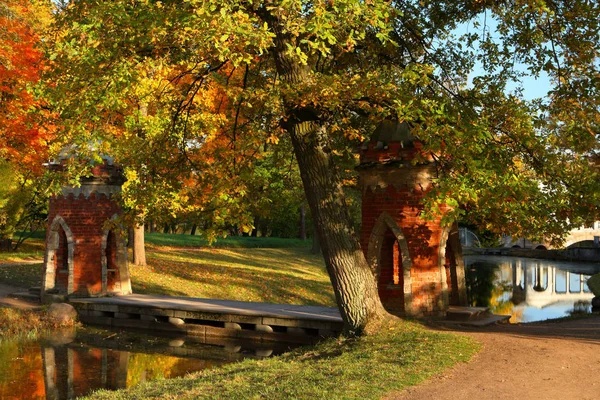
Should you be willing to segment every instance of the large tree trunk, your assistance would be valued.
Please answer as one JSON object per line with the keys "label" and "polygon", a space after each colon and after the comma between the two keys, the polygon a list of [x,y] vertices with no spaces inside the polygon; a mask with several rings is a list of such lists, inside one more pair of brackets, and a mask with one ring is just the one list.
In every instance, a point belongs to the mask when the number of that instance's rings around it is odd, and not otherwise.
{"label": "large tree trunk", "polygon": [[144,241],[144,224],[139,225],[135,226],[134,230],[133,239],[133,264],[139,266],[146,266],[146,257]]}
{"label": "large tree trunk", "polygon": [[462,247],[459,234],[458,223],[454,222],[450,231],[448,239],[448,246],[452,254],[452,258],[454,262],[450,269],[451,274],[452,292],[456,294],[457,301],[459,306],[467,306],[468,302],[466,286],[464,258],[462,252]]}
{"label": "large tree trunk", "polygon": [[[287,108],[287,117],[284,123],[284,128],[290,136],[299,167],[305,191],[319,238],[323,256],[332,284],[339,309],[345,325],[345,332],[356,335],[378,331],[384,319],[391,316],[385,311],[380,300],[374,275],[361,249],[357,234],[354,231],[346,204],[340,178],[328,148],[324,124],[310,107],[299,107],[291,103]],[[288,52],[288,47],[292,42],[290,35],[282,30],[278,20],[273,15],[267,14],[266,18],[275,34],[273,54],[277,70],[282,80],[292,85],[300,83],[310,77],[311,71],[307,65],[303,65]]]}
{"label": "large tree trunk", "polygon": [[334,289],[338,306],[348,332],[352,334],[370,333],[378,330],[383,319],[388,316],[381,303],[373,273],[365,258],[356,233],[353,229],[341,184],[336,168],[332,164],[330,155],[324,151],[322,145],[319,141],[318,125],[312,122],[295,123],[290,130],[293,145],[299,165],[306,194],[312,213],[326,266]]}

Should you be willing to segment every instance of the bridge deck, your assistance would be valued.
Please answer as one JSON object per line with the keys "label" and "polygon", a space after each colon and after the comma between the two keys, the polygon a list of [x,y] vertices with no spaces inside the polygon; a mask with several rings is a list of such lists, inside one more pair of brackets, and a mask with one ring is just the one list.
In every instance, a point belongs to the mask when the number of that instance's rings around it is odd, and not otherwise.
{"label": "bridge deck", "polygon": [[321,337],[335,335],[342,331],[343,322],[336,308],[315,306],[289,305],[195,298],[162,296],[134,294],[125,296],[71,299],[71,303],[78,310],[80,318],[84,323],[173,332],[201,336],[246,337],[254,339],[265,340],[312,342]]}

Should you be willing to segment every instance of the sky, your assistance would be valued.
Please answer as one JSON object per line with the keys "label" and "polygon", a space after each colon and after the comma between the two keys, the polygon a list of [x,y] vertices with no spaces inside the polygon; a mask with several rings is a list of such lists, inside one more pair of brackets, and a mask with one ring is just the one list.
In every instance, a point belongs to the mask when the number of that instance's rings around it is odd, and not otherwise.
{"label": "sky", "polygon": [[[523,97],[527,100],[532,100],[536,98],[546,98],[548,92],[551,88],[551,83],[548,75],[544,72],[537,78],[532,76],[526,77],[522,80],[524,90],[523,93]],[[483,15],[478,17],[480,24],[478,28],[474,27],[472,23],[462,24],[453,32],[457,35],[461,35],[467,33],[475,33],[476,30],[481,35],[483,35]],[[480,62],[477,62],[475,67],[469,78],[469,82],[476,76],[484,75],[484,71]],[[488,17],[486,21],[486,33],[495,30],[496,24],[494,20]],[[525,66],[517,64],[515,68],[519,68],[524,71],[526,70]],[[514,84],[509,86],[509,90],[515,89],[518,85]]]}

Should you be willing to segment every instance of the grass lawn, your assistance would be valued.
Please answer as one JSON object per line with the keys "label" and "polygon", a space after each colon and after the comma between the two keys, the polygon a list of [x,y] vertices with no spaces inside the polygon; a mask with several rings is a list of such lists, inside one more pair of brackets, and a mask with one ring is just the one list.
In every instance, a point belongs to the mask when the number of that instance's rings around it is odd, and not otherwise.
{"label": "grass lawn", "polygon": [[[147,267],[129,266],[134,293],[139,293],[281,303],[321,305],[336,305],[330,282],[321,257],[310,253],[307,247],[311,242],[293,239],[237,237],[224,239],[217,243],[217,247],[207,247],[199,236],[164,234],[147,234]],[[41,286],[42,264],[4,267],[0,266],[0,283],[24,287]],[[43,236],[25,241],[21,251],[14,253],[0,253],[0,262],[13,263],[43,258]],[[229,248],[219,247],[227,244],[233,246]]]}
{"label": "grass lawn", "polygon": [[[227,237],[216,239],[218,240],[209,246],[215,248],[310,248],[312,243],[310,240],[268,237]],[[209,247],[208,241],[201,236],[197,235],[193,236],[184,234],[145,233],[145,242],[149,245],[183,247]]]}
{"label": "grass lawn", "polygon": [[332,339],[312,347],[301,348],[281,356],[260,360],[247,360],[215,369],[198,372],[182,378],[148,382],[127,390],[96,392],[90,399],[257,399],[378,399],[388,393],[414,385],[447,369],[459,362],[467,362],[480,346],[469,337],[431,332],[413,322],[399,322],[375,336],[355,339]]}
{"label": "grass lawn", "polygon": [[0,266],[0,283],[12,286],[26,288],[37,286],[41,286],[42,278],[42,271],[43,263],[37,264],[30,264],[7,266]]}
{"label": "grass lawn", "polygon": [[335,305],[335,300],[329,279],[321,257],[312,254],[306,249],[274,249],[248,248],[244,249],[228,248],[205,248],[195,249],[152,247],[147,250],[148,267],[129,266],[134,293],[158,294],[279,303],[321,305]]}
{"label": "grass lawn", "polygon": [[36,260],[43,259],[44,255],[44,240],[41,238],[33,238],[35,239],[30,239],[21,244],[17,252],[0,252],[0,264],[5,263],[19,263],[17,262]]}

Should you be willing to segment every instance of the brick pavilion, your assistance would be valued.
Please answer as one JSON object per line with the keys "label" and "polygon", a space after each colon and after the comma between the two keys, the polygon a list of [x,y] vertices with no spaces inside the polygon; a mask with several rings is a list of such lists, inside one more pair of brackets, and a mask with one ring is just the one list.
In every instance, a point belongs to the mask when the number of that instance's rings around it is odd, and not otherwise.
{"label": "brick pavilion", "polygon": [[385,308],[391,313],[408,316],[443,315],[450,305],[466,305],[466,292],[464,276],[464,267],[457,230],[441,224],[442,214],[430,221],[422,219],[420,215],[423,210],[421,202],[431,187],[436,171],[433,158],[421,151],[422,145],[411,133],[407,124],[384,120],[376,129],[369,142],[364,144],[361,150],[359,171],[362,194],[362,223],[361,246],[376,276],[380,297]]}
{"label": "brick pavilion", "polygon": [[[44,273],[41,291],[41,299],[46,302],[69,297],[94,297],[118,294],[131,294],[131,286],[127,262],[127,253],[125,243],[119,232],[119,227],[116,221],[122,210],[114,197],[120,193],[124,179],[121,168],[113,164],[109,157],[103,157],[103,163],[92,166],[91,176],[80,179],[80,187],[64,187],[61,194],[51,197],[49,206]],[[52,170],[62,170],[64,159],[48,166]]]}

